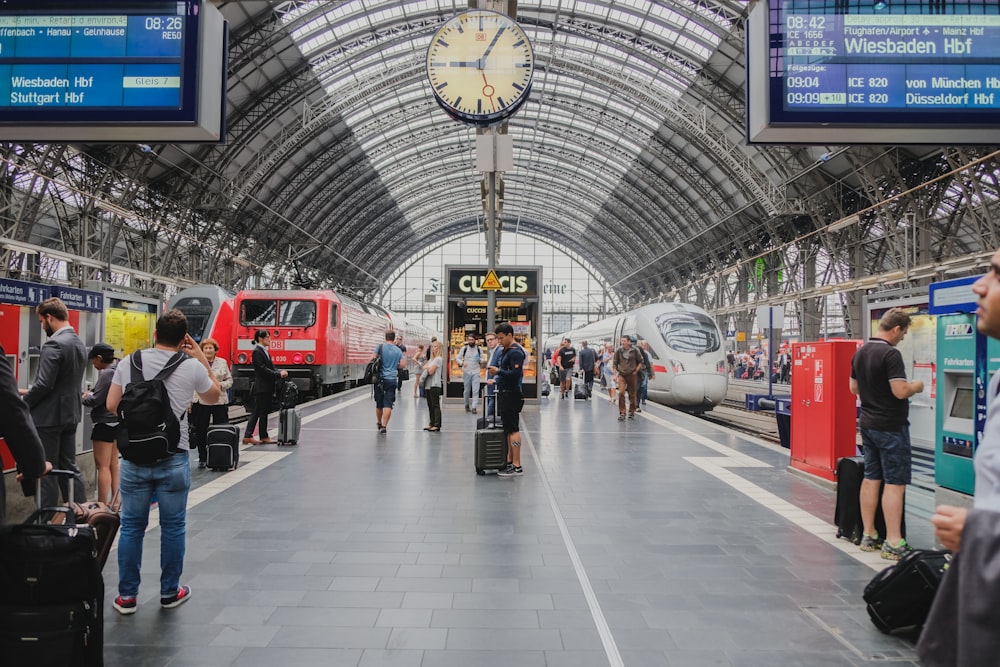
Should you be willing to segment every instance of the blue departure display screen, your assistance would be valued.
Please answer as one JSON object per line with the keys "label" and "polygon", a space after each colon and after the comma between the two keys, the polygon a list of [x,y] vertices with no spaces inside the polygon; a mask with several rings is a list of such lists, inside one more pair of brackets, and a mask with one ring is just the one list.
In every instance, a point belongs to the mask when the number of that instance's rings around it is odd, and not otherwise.
{"label": "blue departure display screen", "polygon": [[771,0],[769,18],[769,86],[771,119],[774,123],[887,124],[1000,124],[1000,2],[972,0],[942,2],[932,15],[926,2],[899,0],[863,3],[825,0]]}
{"label": "blue departure display screen", "polygon": [[8,0],[0,5],[0,123],[158,122],[193,123],[197,118],[198,13],[202,0],[92,2],[35,0],[22,2]]}

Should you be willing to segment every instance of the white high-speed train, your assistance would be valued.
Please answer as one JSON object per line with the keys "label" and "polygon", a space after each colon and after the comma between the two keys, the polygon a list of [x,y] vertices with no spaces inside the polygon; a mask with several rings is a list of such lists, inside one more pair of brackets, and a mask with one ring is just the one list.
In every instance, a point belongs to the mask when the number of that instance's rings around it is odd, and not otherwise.
{"label": "white high-speed train", "polygon": [[658,403],[684,410],[698,413],[710,410],[725,399],[728,383],[723,334],[714,319],[698,306],[681,303],[665,302],[651,304],[585,326],[565,333],[556,339],[546,341],[547,346],[568,336],[578,351],[584,339],[591,348],[605,342],[611,342],[614,348],[619,347],[622,335],[634,336],[637,341],[648,341],[655,375],[648,383],[648,398]]}

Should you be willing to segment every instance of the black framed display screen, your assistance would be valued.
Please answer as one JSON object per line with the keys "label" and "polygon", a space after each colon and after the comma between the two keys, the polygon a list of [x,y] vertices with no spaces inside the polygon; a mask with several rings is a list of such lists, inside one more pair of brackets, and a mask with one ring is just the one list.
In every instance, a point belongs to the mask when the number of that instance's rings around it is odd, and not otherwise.
{"label": "black framed display screen", "polygon": [[761,0],[752,14],[748,34],[748,137],[749,141],[804,143],[996,143],[1000,135],[1000,2],[991,0]]}
{"label": "black framed display screen", "polygon": [[194,123],[198,121],[199,35],[201,0],[141,1],[123,2],[64,0],[7,0],[0,4],[0,124],[63,124]]}

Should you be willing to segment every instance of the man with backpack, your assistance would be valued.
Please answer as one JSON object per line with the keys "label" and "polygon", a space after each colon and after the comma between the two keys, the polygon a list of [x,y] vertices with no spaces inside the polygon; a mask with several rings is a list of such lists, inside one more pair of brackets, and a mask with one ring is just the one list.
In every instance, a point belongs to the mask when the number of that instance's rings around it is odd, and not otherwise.
{"label": "man with backpack", "polygon": [[373,387],[373,395],[376,405],[376,415],[379,434],[386,434],[388,424],[390,420],[395,400],[398,383],[398,371],[405,367],[406,361],[404,353],[395,343],[396,333],[391,330],[385,333],[385,343],[378,346],[374,352],[373,359],[381,359],[382,365],[380,379]]}
{"label": "man with backpack", "polygon": [[487,361],[476,341],[476,334],[468,333],[466,339],[466,345],[460,349],[455,358],[457,365],[462,368],[463,388],[463,394],[465,405],[465,411],[475,413],[478,409],[481,376],[480,369]]}
{"label": "man with backpack", "polygon": [[161,566],[160,603],[163,609],[175,608],[190,598],[192,588],[180,584],[185,550],[186,528],[186,508],[191,477],[186,414],[195,392],[207,404],[213,404],[221,395],[221,389],[201,348],[189,334],[186,316],[175,308],[163,314],[156,322],[154,348],[135,352],[118,364],[106,401],[108,409],[120,416],[119,447],[123,457],[120,469],[121,509],[121,527],[118,546],[119,594],[111,605],[124,616],[136,612],[141,566],[142,543],[148,523],[151,502],[155,497],[159,510]]}

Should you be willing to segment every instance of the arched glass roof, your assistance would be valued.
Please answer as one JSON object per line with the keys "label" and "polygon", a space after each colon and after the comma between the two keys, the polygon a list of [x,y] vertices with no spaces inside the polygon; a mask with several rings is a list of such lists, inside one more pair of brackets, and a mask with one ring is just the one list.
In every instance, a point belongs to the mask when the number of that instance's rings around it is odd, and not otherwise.
{"label": "arched glass roof", "polygon": [[[515,15],[534,45],[536,69],[530,100],[507,125],[514,149],[514,169],[504,173],[503,226],[557,242],[576,254],[593,258],[595,268],[625,292],[656,293],[676,278],[662,263],[676,263],[668,251],[671,246],[708,228],[697,253],[682,250],[687,273],[716,263],[720,244],[743,221],[737,210],[767,216],[776,206],[771,177],[758,165],[774,166],[769,157],[741,144],[741,64],[746,2],[739,0],[660,1],[520,0]],[[412,251],[475,228],[483,215],[482,174],[475,170],[475,130],[449,119],[435,103],[426,79],[424,59],[430,38],[440,25],[470,3],[435,0],[220,2],[231,27],[229,142],[225,148],[197,151],[194,156],[223,177],[234,232],[253,238],[253,252],[277,259],[287,246],[319,248],[304,260],[332,282],[362,283],[374,291]]]}

